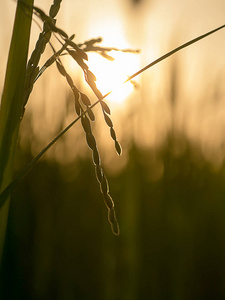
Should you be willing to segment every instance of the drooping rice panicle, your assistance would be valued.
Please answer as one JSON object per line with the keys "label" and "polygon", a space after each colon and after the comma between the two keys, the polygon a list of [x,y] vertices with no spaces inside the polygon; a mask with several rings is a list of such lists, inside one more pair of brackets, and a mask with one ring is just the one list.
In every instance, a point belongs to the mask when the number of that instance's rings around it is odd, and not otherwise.
{"label": "drooping rice panicle", "polygon": [[[116,235],[119,235],[119,225],[116,216],[114,205],[112,198],[109,193],[109,185],[103,170],[101,166],[101,161],[99,153],[97,146],[96,140],[92,132],[91,124],[90,120],[94,122],[94,114],[91,108],[91,102],[89,98],[83,93],[78,90],[74,84],[72,78],[67,72],[59,57],[56,61],[57,68],[60,74],[66,78],[67,82],[72,90],[74,94],[75,104],[75,109],[77,113],[81,118],[81,124],[85,133],[86,137],[86,141],[89,148],[91,149],[93,158],[93,162],[95,166],[95,171],[96,177],[100,185],[100,190],[103,195],[104,201],[106,206],[108,210],[108,220],[111,225],[112,232]],[[83,107],[86,107],[86,111],[85,111]],[[109,111],[109,108],[105,109]],[[107,105],[104,107],[108,107]]]}

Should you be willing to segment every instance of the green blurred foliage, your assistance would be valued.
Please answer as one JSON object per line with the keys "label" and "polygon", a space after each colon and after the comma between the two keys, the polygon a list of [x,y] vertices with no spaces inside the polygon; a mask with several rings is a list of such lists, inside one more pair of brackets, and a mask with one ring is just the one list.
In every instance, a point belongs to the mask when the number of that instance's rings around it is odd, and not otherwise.
{"label": "green blurred foliage", "polygon": [[[199,149],[195,147],[182,136],[174,134],[167,137],[167,141],[159,151],[149,149],[144,151],[134,145],[130,148],[128,165],[118,175],[108,176],[121,228],[121,236],[115,237],[111,232],[107,219],[107,212],[95,176],[91,159],[81,159],[66,167],[58,165],[55,161],[42,160],[23,181],[14,192],[10,214],[4,263],[4,278],[2,278],[2,299],[130,299],[188,299],[225,299],[225,238],[224,234],[225,222],[225,165],[215,172],[209,162],[205,161]],[[20,152],[18,162],[23,163],[29,160],[31,155],[28,148],[26,153]]]}

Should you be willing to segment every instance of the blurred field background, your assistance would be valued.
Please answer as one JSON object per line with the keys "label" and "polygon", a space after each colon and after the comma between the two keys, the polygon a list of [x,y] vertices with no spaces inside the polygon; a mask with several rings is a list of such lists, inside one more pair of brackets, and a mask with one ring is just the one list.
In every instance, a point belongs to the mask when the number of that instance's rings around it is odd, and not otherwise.
{"label": "blurred field background", "polygon": [[[123,149],[122,157],[117,156],[107,128],[97,106],[94,110],[97,117],[93,130],[97,140],[105,172],[109,181],[111,194],[114,200],[121,231],[119,238],[112,234],[107,219],[107,212],[95,176],[92,160],[80,124],[76,124],[41,160],[15,190],[12,197],[1,282],[1,299],[93,299],[118,300],[155,299],[160,300],[225,299],[225,123],[225,30],[221,31],[185,49],[136,78],[137,88],[130,84],[126,93],[112,94],[107,101],[112,110],[112,120]],[[63,0],[57,21],[58,26],[70,34],[76,33],[75,42],[81,42],[99,36],[103,37],[102,45],[142,50],[140,54],[112,53],[118,63],[118,75],[126,68],[128,76],[170,50],[195,37],[224,24],[225,16],[225,2],[221,0],[180,1],[176,0],[166,1],[159,0],[81,1]],[[15,173],[28,163],[51,139],[75,117],[72,94],[64,79],[53,66],[37,82],[29,101],[21,128]],[[15,9],[15,1],[5,1],[0,12],[0,54],[2,67],[0,71],[0,89],[2,90]],[[104,78],[109,76],[109,84],[102,80],[102,88],[107,92],[113,82],[109,62],[95,54],[90,54],[90,69]],[[65,57],[65,63],[76,84],[94,100],[94,96],[85,87],[81,72]],[[32,51],[39,32],[38,27],[33,23],[30,53]],[[36,1],[35,5],[47,12],[52,1]],[[49,48],[43,58],[43,63],[52,54]]]}

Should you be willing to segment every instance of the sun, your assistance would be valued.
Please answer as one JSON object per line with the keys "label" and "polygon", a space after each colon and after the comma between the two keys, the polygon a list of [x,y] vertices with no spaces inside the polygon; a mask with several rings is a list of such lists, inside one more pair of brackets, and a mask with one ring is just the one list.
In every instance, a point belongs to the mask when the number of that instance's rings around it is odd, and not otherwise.
{"label": "sun", "polygon": [[[107,99],[111,105],[111,108],[123,105],[134,90],[134,85],[130,82],[124,83],[128,77],[137,72],[140,68],[140,54],[133,52],[126,52],[113,50],[106,53],[114,59],[112,60],[108,60],[96,52],[88,52],[88,61],[86,62],[91,72],[93,72],[96,78],[96,83],[97,87],[103,95],[111,92]],[[114,19],[108,16],[105,20],[101,18],[101,22],[94,22],[94,25],[90,27],[90,31],[89,33],[90,37],[101,37],[103,41],[99,45],[99,47],[104,47],[109,48],[111,47],[119,49],[129,49],[138,50],[129,43],[126,37],[123,26],[122,19],[118,18]],[[71,65],[71,70],[75,67]]]}
{"label": "sun", "polygon": [[132,92],[134,89],[133,85],[130,82],[124,83],[129,76],[136,72],[138,68],[138,55],[133,53],[127,53],[115,51],[111,51],[109,54],[115,59],[110,61],[95,53],[89,53],[89,60],[88,64],[90,69],[95,75],[97,79],[96,83],[98,88],[104,96],[107,92],[113,91],[107,98],[111,103],[122,104]]}
{"label": "sun", "polygon": [[[108,60],[97,53],[89,52],[88,55],[89,58],[88,65],[90,69],[95,75],[97,79],[96,83],[98,88],[103,95],[111,91],[113,92],[106,98],[113,106],[120,105],[125,102],[133,91],[135,87],[129,82],[123,84],[127,79],[128,77],[137,72],[140,66],[140,55],[127,52],[115,51],[111,51],[107,53],[114,58],[113,62]],[[108,10],[102,14],[101,12],[101,8],[98,8],[93,16],[91,26],[89,26],[89,35],[91,38],[96,37],[102,37],[103,42],[98,45],[101,47],[114,47],[120,49],[131,49],[135,50],[127,38],[126,33],[126,26],[124,26],[124,22],[123,15],[119,15],[117,6],[115,6],[115,10]],[[116,15],[116,18],[112,17]]]}

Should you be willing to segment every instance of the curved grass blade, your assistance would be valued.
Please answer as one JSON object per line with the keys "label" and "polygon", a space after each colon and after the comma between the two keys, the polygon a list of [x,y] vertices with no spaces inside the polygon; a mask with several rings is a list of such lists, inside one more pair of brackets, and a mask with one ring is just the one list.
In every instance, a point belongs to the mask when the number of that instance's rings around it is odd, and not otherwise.
{"label": "curved grass blade", "polygon": [[189,41],[176,48],[162,56],[146,66],[140,70],[129,77],[127,79],[124,83],[125,83],[131,80],[132,79],[145,71],[156,64],[170,56],[179,51],[204,38],[224,28],[225,28],[225,24],[221,26],[200,36]]}

